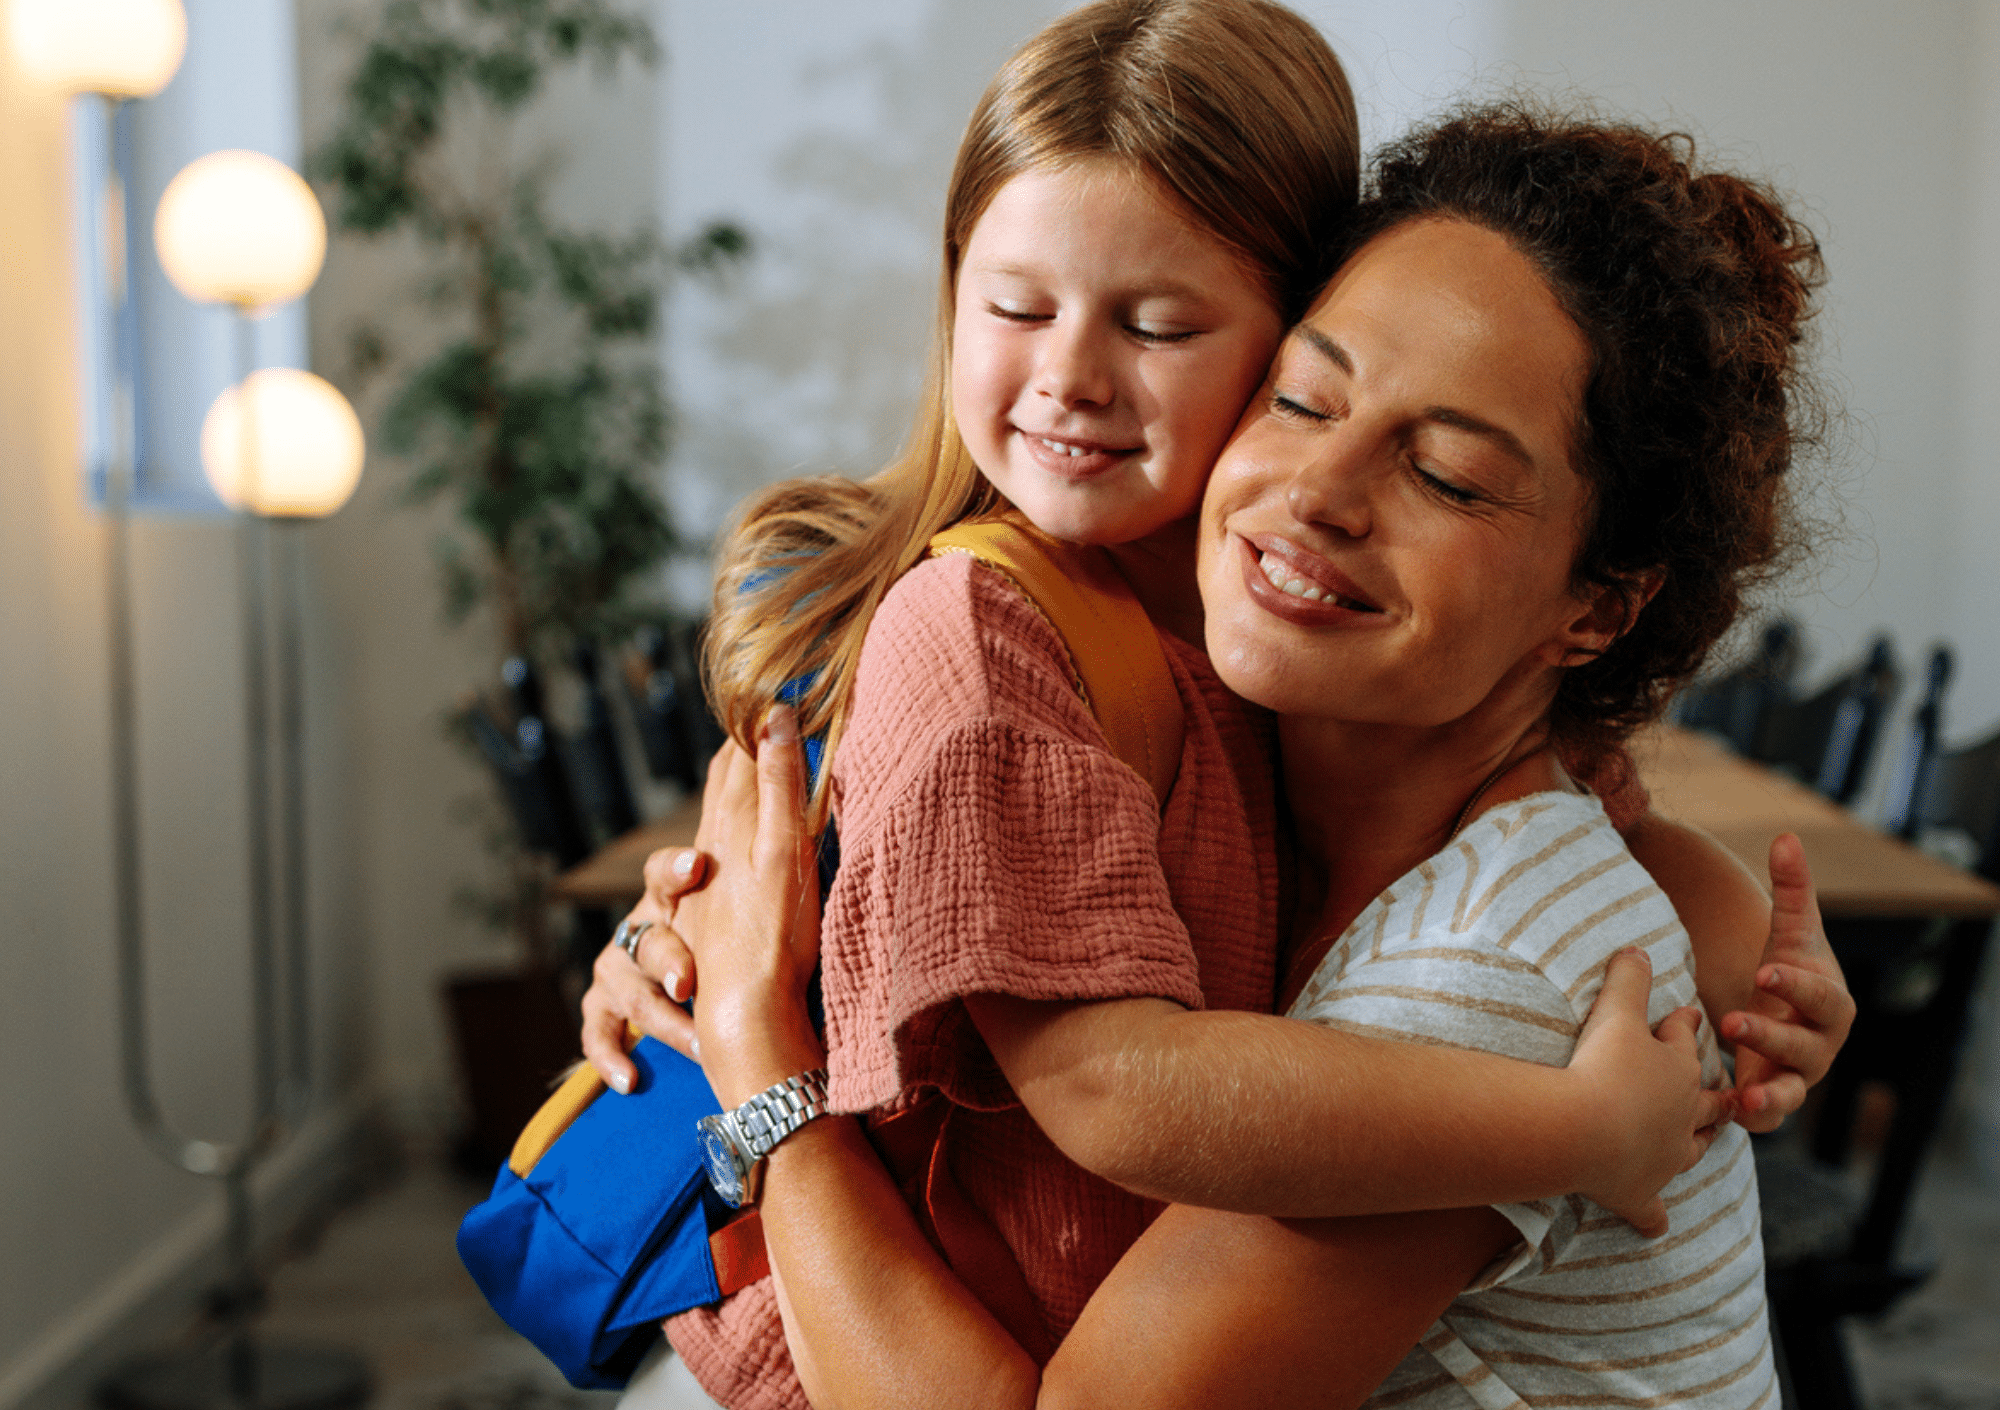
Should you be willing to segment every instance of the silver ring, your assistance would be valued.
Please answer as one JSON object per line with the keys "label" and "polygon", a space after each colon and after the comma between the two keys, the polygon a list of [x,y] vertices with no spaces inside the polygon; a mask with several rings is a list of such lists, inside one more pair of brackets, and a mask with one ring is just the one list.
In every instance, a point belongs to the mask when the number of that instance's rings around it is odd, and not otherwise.
{"label": "silver ring", "polygon": [[645,932],[654,924],[650,921],[628,918],[619,925],[613,936],[612,944],[626,953],[635,965],[639,963],[638,948]]}

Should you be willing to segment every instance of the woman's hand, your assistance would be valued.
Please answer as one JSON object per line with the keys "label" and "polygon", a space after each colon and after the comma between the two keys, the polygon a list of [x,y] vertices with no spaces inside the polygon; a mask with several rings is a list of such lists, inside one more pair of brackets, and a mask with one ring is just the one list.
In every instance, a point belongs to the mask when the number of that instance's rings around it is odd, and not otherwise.
{"label": "woman's hand", "polygon": [[696,1050],[719,1100],[731,1107],[778,1081],[821,1064],[824,1054],[807,1012],[806,992],[818,955],[818,894],[815,840],[805,827],[806,767],[793,710],[781,705],[772,710],[756,758],[727,745],[711,766],[696,847],[713,863],[713,881],[679,900],[669,933],[684,948],[694,977]]}
{"label": "woman's hand", "polygon": [[1802,846],[1796,836],[1784,833],[1772,842],[1769,863],[1774,895],[1769,939],[1755,981],[1757,988],[1746,1009],[1729,1012],[1718,1022],[1719,1031],[1735,1046],[1738,1121],[1751,1131],[1776,1130],[1786,1115],[1800,1107],[1808,1089],[1824,1078],[1849,1032],[1857,1010],[1840,966],[1827,940]]}
{"label": "woman's hand", "polygon": [[692,992],[692,962],[672,927],[680,897],[704,884],[709,870],[705,856],[695,848],[674,848],[653,852],[645,862],[646,893],[620,926],[642,927],[630,954],[614,940],[602,950],[593,965],[593,982],[582,999],[584,1055],[613,1090],[629,1093],[637,1071],[626,1054],[629,1043],[641,1035],[651,1036],[689,1057],[694,1057],[695,1032],[692,1017],[677,1005]]}
{"label": "woman's hand", "polygon": [[1623,1219],[1648,1238],[1666,1233],[1668,1220],[1660,1192],[1668,1182],[1699,1161],[1734,1107],[1729,1093],[1702,1088],[1698,1036],[1702,1011],[1690,1006],[1674,1011],[1654,1031],[1648,1028],[1646,1015],[1652,976],[1650,958],[1635,947],[1612,957],[1601,990],[1579,1037],[1568,1069],[1587,1084],[1602,1118],[1600,1172],[1579,1191]]}

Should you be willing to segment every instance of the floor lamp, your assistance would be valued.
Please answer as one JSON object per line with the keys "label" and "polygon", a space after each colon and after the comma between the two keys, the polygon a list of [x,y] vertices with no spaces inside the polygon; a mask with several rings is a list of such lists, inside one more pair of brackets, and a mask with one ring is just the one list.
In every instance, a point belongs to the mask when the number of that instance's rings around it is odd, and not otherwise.
{"label": "floor lamp", "polygon": [[110,161],[100,193],[105,219],[115,382],[105,489],[114,879],[123,1085],[132,1119],[151,1146],[185,1171],[219,1179],[225,1190],[227,1279],[214,1301],[226,1334],[214,1352],[137,1362],[100,1386],[100,1399],[119,1410],[336,1410],[360,1404],[367,1392],[366,1365],[346,1351],[260,1345],[249,1328],[262,1292],[253,1257],[250,1175],[281,1133],[281,1092],[302,1093],[307,1075],[302,718],[297,594],[289,579],[281,610],[280,665],[286,914],[284,957],[292,1000],[288,1059],[280,1076],[277,1007],[278,952],[271,858],[265,524],[269,518],[331,513],[351,492],[361,464],[361,429],[343,397],[320,379],[282,369],[253,374],[251,319],[258,308],[301,296],[315,279],[325,248],[324,221],[308,187],[282,163],[250,153],[220,153],[192,164],[170,187],[155,227],[163,264],[189,297],[232,304],[236,312],[237,382],[219,398],[204,425],[204,467],[241,519],[251,904],[253,1111],[242,1140],[230,1144],[186,1137],[168,1125],[152,1090],[148,1065],[129,532],[137,459],[131,408],[138,364],[126,193],[132,189],[129,100],[156,94],[171,78],[185,49],[186,26],[179,0],[12,0],[7,18],[14,52],[24,71],[69,94],[98,94],[112,106]]}

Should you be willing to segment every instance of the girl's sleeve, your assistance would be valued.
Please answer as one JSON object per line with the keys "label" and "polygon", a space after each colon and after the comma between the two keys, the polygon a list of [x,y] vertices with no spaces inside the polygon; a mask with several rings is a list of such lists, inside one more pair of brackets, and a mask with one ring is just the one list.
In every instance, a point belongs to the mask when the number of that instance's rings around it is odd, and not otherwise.
{"label": "girl's sleeve", "polygon": [[886,1106],[911,1087],[936,1084],[960,1104],[994,1109],[1016,1101],[963,1007],[966,994],[997,993],[1038,1000],[1087,1000],[1154,995],[1199,1008],[1201,999],[1196,959],[1160,869],[1158,805],[1146,783],[1111,754],[1092,714],[1075,689],[1065,647],[1048,621],[998,572],[957,554],[918,566],[883,601],[867,637],[850,717],[833,767],[843,858],[827,903],[822,949],[833,1099],[844,1110]]}

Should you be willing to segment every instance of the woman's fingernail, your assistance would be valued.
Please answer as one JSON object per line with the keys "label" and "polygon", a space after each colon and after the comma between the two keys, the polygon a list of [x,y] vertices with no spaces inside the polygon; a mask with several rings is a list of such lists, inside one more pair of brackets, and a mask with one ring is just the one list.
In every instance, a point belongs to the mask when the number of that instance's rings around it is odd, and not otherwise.
{"label": "woman's fingernail", "polygon": [[766,739],[785,746],[798,740],[797,716],[790,706],[781,704],[773,707],[765,718]]}
{"label": "woman's fingernail", "polygon": [[690,1039],[690,1051],[692,1056],[695,1061],[699,1062],[701,1057],[701,1047],[698,1038]]}
{"label": "woman's fingernail", "polygon": [[622,1072],[612,1073],[609,1079],[610,1085],[621,1095],[629,1095],[631,1081],[630,1076]]}
{"label": "woman's fingernail", "polygon": [[683,980],[681,974],[673,970],[667,970],[662,977],[662,987],[669,997],[678,1002],[684,997],[681,992]]}
{"label": "woman's fingernail", "polygon": [[680,851],[671,862],[671,870],[676,879],[685,880],[692,875],[696,865],[697,855],[695,851],[689,849]]}

